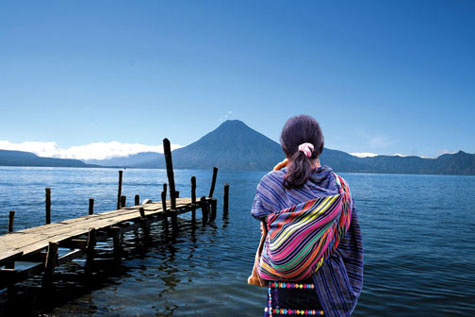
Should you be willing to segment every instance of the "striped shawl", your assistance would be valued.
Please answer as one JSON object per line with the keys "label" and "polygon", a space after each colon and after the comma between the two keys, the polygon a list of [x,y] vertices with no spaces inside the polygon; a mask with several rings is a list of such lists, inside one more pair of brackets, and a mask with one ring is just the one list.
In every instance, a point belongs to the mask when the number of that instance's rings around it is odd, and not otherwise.
{"label": "striped shawl", "polygon": [[350,226],[351,220],[352,203],[350,189],[342,178],[335,174],[336,183],[339,190],[338,194],[310,200],[271,214],[266,217],[267,235],[259,266],[259,274],[261,278],[266,280],[297,281],[309,278],[321,267],[323,263],[339,245],[340,240],[344,237]]}

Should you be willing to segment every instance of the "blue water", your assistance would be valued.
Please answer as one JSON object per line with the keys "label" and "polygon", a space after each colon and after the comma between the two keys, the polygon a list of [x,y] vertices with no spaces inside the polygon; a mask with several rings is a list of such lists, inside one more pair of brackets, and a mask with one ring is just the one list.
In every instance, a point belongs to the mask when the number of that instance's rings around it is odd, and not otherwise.
{"label": "blue water", "polygon": [[[34,279],[17,287],[18,295],[9,298],[4,290],[0,295],[0,304],[9,311],[22,310],[30,313],[148,315],[258,316],[262,314],[265,301],[265,290],[246,285],[259,235],[258,223],[250,216],[249,211],[257,183],[265,172],[220,172],[215,194],[218,199],[218,217],[214,224],[192,230],[188,215],[180,219],[181,230],[175,242],[164,236],[161,223],[152,228],[153,241],[146,251],[134,249],[134,243],[129,243],[132,251],[119,263],[99,274],[100,281],[89,288],[76,280],[57,282],[61,296],[40,305],[34,290],[39,288]],[[365,254],[364,288],[354,315],[475,315],[475,176],[396,175],[374,174],[343,174],[352,188],[363,231]],[[118,172],[112,169],[34,168],[0,167],[0,235],[6,232],[9,210],[15,210],[15,230],[44,224],[44,187],[52,187],[52,220],[57,221],[87,214],[89,197],[95,198],[95,212],[115,209]],[[123,193],[130,204],[135,194],[158,201],[162,183],[167,181],[164,170],[137,170],[127,169],[124,173]],[[208,195],[211,171],[175,170],[177,187],[182,197],[188,196],[190,177],[196,175],[198,196]],[[228,219],[222,219],[221,203],[223,183],[230,183],[230,209]],[[84,263],[79,260],[59,270],[67,276],[82,276],[81,269]],[[133,241],[133,234],[127,237]]]}

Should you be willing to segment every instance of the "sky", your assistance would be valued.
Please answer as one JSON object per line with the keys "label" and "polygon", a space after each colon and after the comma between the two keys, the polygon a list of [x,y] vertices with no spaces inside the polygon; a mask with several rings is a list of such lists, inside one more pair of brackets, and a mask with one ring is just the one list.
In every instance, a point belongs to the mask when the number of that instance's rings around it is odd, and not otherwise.
{"label": "sky", "polygon": [[146,151],[161,151],[162,138],[168,137],[175,148],[192,143],[227,119],[238,119],[277,142],[285,120],[294,115],[309,114],[318,119],[324,134],[326,147],[352,153],[416,155],[430,157],[461,150],[475,154],[475,1],[247,1],[0,1],[0,148],[27,150],[46,156],[81,158],[103,158]]}

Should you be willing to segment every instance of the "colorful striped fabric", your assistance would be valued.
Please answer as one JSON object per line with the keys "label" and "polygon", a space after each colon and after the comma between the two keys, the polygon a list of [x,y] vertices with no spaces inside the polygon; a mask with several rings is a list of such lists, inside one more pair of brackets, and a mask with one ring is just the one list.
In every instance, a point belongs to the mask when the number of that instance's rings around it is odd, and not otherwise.
{"label": "colorful striped fabric", "polygon": [[351,194],[347,185],[342,178],[334,173],[339,193],[335,195],[331,195],[310,200],[271,214],[266,217],[268,232],[261,258],[259,272],[260,277],[267,280],[290,281],[297,281],[309,278],[321,267],[324,262],[338,246],[340,241],[345,235],[351,223]]}

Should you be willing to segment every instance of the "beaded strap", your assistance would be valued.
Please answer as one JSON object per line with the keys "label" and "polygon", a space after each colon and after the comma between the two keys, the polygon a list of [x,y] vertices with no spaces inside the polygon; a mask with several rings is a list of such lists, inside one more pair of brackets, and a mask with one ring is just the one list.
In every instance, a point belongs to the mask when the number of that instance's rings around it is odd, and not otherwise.
{"label": "beaded strap", "polygon": [[273,282],[269,283],[269,286],[273,288],[286,288],[305,289],[313,289],[315,288],[314,284],[306,284],[296,283],[278,282]]}
{"label": "beaded strap", "polygon": [[272,316],[272,314],[290,315],[294,314],[295,315],[324,315],[324,311],[322,310],[308,310],[290,309],[280,308],[270,309],[266,306],[265,311],[265,312],[269,312],[269,316]]}
{"label": "beaded strap", "polygon": [[283,288],[306,289],[314,289],[314,284],[289,283],[283,282],[270,282],[268,289],[268,307],[265,307],[265,312],[267,312],[270,317],[274,314],[289,315],[324,315],[324,310],[308,310],[294,309],[276,308],[272,308],[272,295],[271,288]]}

